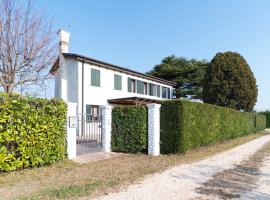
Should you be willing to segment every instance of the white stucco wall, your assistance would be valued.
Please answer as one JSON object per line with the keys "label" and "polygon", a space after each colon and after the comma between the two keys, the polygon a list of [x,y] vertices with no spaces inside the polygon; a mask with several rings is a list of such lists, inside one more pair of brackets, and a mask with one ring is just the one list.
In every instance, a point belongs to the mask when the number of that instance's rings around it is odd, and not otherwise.
{"label": "white stucco wall", "polygon": [[[121,98],[134,96],[160,100],[164,98],[159,97],[128,92],[128,78],[131,78],[158,85],[163,86],[170,88],[170,95],[172,99],[172,95],[173,87],[153,81],[124,73],[101,67],[95,65],[91,65],[87,63],[84,63],[84,104],[97,105],[110,105],[107,101],[109,99]],[[66,94],[67,98],[63,100],[69,102],[78,103],[78,114],[82,109],[81,105],[82,99],[82,62],[69,58],[65,60],[65,64],[62,66],[65,66],[66,84],[67,90]],[[100,87],[91,86],[91,68],[100,70]],[[118,74],[122,76],[122,90],[114,90],[114,74]],[[66,89],[62,85],[58,84],[56,87],[60,87],[62,88],[57,90]],[[162,96],[162,89],[159,95]]]}

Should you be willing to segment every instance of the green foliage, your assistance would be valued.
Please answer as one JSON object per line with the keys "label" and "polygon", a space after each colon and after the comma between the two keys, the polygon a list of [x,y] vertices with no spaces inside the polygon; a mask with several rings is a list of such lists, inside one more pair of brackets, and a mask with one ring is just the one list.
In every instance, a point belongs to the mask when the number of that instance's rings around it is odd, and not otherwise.
{"label": "green foliage", "polygon": [[173,81],[177,83],[176,95],[178,98],[181,97],[188,99],[201,99],[202,93],[202,82],[204,78],[206,69],[209,63],[204,60],[198,60],[192,59],[190,60],[185,58],[172,56],[169,56],[164,58],[160,64],[155,66],[153,70],[147,73],[149,74],[166,80]]}
{"label": "green foliage", "polygon": [[255,116],[255,120],[254,131],[256,132],[262,130],[264,130],[266,127],[266,117],[267,116],[263,115],[256,114]]}
{"label": "green foliage", "polygon": [[137,152],[141,152],[147,149],[147,109],[143,106],[120,106],[118,107],[114,107],[112,111],[112,150],[118,152],[129,152],[133,153]]}
{"label": "green foliage", "polygon": [[265,116],[257,116],[253,113],[248,113],[212,105],[181,100],[175,100],[171,101],[163,101],[161,108],[161,120],[160,125],[161,129],[160,133],[161,145],[161,153],[172,153],[185,152],[188,150],[201,146],[237,137],[261,130],[265,129]]}
{"label": "green foliage", "polygon": [[258,91],[254,75],[245,59],[239,54],[234,52],[217,53],[210,63],[208,68],[206,74],[203,85],[203,102],[221,106],[251,112],[257,100]]}
{"label": "green foliage", "polygon": [[39,166],[47,164],[51,164],[65,157],[66,151],[65,133],[66,133],[65,127],[66,119],[66,105],[62,100],[54,99],[50,100],[28,97],[24,97],[17,95],[0,94],[0,171],[10,171],[22,168]]}
{"label": "green foliage", "polygon": [[270,111],[269,110],[265,110],[267,111],[259,112],[259,114],[267,116],[266,117],[266,127],[269,128],[270,128]]}

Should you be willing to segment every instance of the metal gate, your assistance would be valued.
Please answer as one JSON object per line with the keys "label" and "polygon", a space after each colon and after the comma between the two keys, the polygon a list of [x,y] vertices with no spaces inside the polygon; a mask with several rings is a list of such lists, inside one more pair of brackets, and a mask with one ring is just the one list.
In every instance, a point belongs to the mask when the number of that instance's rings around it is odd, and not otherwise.
{"label": "metal gate", "polygon": [[102,129],[101,131],[102,126],[101,115],[99,114],[93,114],[89,115],[83,114],[85,115],[80,115],[78,116],[77,137],[77,146],[76,144],[77,151],[77,155],[81,155],[83,154],[97,152],[102,150]]}

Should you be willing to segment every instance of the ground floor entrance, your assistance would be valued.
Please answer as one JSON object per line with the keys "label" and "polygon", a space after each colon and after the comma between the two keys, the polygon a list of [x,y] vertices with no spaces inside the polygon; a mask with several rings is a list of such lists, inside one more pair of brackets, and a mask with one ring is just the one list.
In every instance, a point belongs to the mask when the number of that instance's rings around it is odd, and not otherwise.
{"label": "ground floor entrance", "polygon": [[78,116],[78,122],[76,138],[76,146],[77,156],[84,154],[98,152],[102,150],[102,125],[101,114],[98,112],[94,113],[81,115]]}

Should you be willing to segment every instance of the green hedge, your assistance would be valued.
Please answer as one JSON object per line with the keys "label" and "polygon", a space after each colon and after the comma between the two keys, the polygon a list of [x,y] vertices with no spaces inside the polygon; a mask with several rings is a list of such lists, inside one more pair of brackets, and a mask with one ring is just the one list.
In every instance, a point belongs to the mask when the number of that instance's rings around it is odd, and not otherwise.
{"label": "green hedge", "polygon": [[255,117],[254,133],[255,132],[259,132],[257,131],[264,130],[266,127],[266,117],[267,116],[263,115],[256,114]]}
{"label": "green hedge", "polygon": [[50,100],[28,97],[24,97],[17,95],[12,95],[0,94],[0,171],[9,171],[29,167],[39,166],[53,163],[64,158],[66,154],[65,128],[66,118],[66,104],[61,100],[54,99]]}
{"label": "green hedge", "polygon": [[173,153],[184,152],[191,149],[208,144],[237,137],[261,130],[265,129],[265,117],[263,116],[256,117],[254,113],[241,112],[231,109],[216,106],[208,104],[199,103],[181,100],[172,100],[168,101],[163,101],[161,108],[161,136],[161,153]]}
{"label": "green hedge", "polygon": [[267,116],[266,117],[266,127],[269,128],[270,128],[270,112],[268,109],[267,111],[261,112],[259,114]]}
{"label": "green hedge", "polygon": [[120,106],[118,107],[114,107],[112,111],[112,150],[116,152],[129,152],[133,153],[145,151],[147,148],[147,109],[143,106]]}

